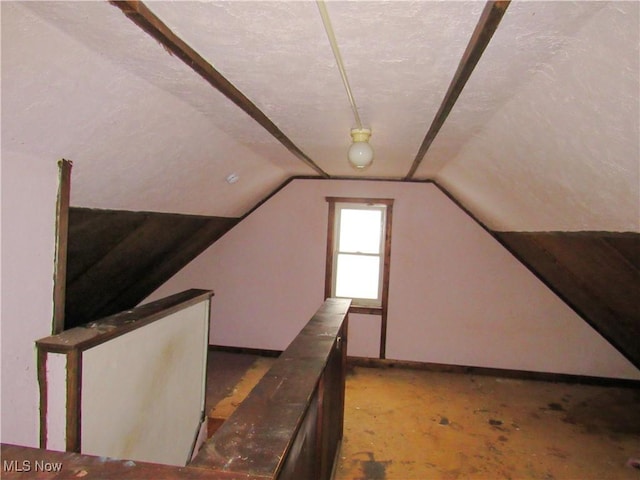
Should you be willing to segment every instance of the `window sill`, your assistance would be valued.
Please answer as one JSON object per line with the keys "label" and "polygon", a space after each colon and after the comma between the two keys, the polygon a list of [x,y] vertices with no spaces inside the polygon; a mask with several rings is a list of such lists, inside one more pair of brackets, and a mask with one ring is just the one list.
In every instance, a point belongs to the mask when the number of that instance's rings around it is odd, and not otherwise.
{"label": "window sill", "polygon": [[374,315],[382,315],[382,307],[368,306],[364,306],[352,305],[349,309],[349,313],[367,314]]}

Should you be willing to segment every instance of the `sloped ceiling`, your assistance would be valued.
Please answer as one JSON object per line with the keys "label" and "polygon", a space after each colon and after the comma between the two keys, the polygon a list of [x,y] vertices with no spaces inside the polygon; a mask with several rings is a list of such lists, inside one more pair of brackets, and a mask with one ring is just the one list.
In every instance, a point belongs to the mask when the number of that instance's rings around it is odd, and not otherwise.
{"label": "sloped ceiling", "polygon": [[[468,2],[450,1],[327,1],[327,6],[362,122],[373,130],[374,165],[361,173],[351,169],[345,159],[354,120],[315,1],[209,1],[190,2],[0,2],[2,47],[2,158],[36,158],[45,163],[65,158],[73,162],[71,204],[77,207],[205,216],[210,218],[213,239],[285,182],[294,176],[435,181],[492,231],[506,233],[498,238],[639,366],[640,352],[632,341],[640,326],[638,271],[616,252],[603,261],[602,255],[610,250],[596,235],[582,253],[616,266],[604,286],[595,261],[586,264],[570,254],[573,237],[546,237],[543,231],[635,232],[621,241],[637,255],[640,227],[640,3],[633,1]],[[140,7],[156,19],[151,22],[179,40],[237,92],[235,103],[191,68],[198,63],[181,57],[134,22]],[[433,138],[427,133],[444,105],[452,108]],[[611,315],[609,300],[622,292],[627,309]],[[488,23],[497,29],[479,31],[489,7],[501,14]],[[190,224],[169,243],[175,247],[194,225]],[[466,84],[452,83],[461,71],[471,74]],[[111,297],[118,309],[136,302]],[[164,259],[173,254],[169,244],[160,248]],[[159,272],[149,280],[155,286],[167,273]],[[110,244],[101,259],[123,247]],[[224,181],[232,172],[240,178],[234,185]],[[79,215],[72,227],[82,231],[83,220]],[[79,271],[89,266],[76,255]],[[461,94],[447,104],[452,88]],[[488,42],[485,51],[467,49]],[[76,246],[82,251],[85,240],[76,237]],[[535,232],[533,236],[519,236],[512,232]],[[475,69],[467,60],[480,57]],[[627,271],[632,281],[620,284]],[[100,303],[107,298],[94,288]]]}
{"label": "sloped ceiling", "polygon": [[[73,206],[239,217],[290,176],[319,175],[245,113],[108,2],[54,2],[2,2],[3,150],[25,151],[48,162],[63,157],[73,161]],[[637,2],[512,2],[454,107],[412,179],[435,179],[488,225],[497,230],[583,230],[640,231],[638,82],[639,6]],[[327,5],[361,118],[373,130],[374,166],[358,174],[344,160],[354,120],[315,2],[251,1],[151,2],[146,5],[153,14],[231,82],[324,172],[331,176],[405,178],[453,77],[484,8],[484,2],[329,1]],[[238,173],[240,181],[232,186],[224,182],[229,173]]]}
{"label": "sloped ceiling", "polygon": [[[538,1],[512,4],[479,67],[470,80],[425,165],[437,163],[437,148],[445,149],[440,158],[450,158],[433,176],[467,205],[477,207],[477,213],[499,230],[577,230],[640,231],[640,77],[639,68],[640,22],[637,2],[602,3],[598,2],[545,2],[540,9]],[[501,98],[498,110],[490,106],[496,98]],[[446,151],[448,141],[454,144],[453,154]],[[466,126],[464,138],[455,130]]]}

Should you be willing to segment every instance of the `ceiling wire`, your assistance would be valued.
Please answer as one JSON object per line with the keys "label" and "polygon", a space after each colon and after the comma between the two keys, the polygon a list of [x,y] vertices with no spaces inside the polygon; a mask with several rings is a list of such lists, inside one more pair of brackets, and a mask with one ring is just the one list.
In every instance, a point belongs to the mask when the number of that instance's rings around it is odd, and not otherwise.
{"label": "ceiling wire", "polygon": [[339,49],[335,36],[324,0],[316,0],[317,5],[323,22],[324,28],[326,32],[342,79],[354,116],[356,123],[358,129],[363,129],[362,124],[354,98],[351,89]]}

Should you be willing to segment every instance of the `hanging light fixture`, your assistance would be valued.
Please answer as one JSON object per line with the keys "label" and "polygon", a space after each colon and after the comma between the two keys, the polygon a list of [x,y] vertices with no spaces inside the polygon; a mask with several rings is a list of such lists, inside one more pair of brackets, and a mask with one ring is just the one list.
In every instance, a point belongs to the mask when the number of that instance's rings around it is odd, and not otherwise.
{"label": "hanging light fixture", "polygon": [[351,130],[351,136],[353,142],[348,151],[348,159],[353,167],[359,170],[365,169],[372,164],[374,154],[373,149],[369,143],[369,139],[371,135],[371,129],[356,128]]}
{"label": "hanging light fixture", "polygon": [[357,128],[351,129],[352,144],[349,149],[347,157],[351,165],[358,170],[363,170],[370,166],[373,162],[374,152],[369,142],[371,134],[371,129],[363,128],[362,124],[346,73],[345,69],[325,4],[323,0],[316,0],[331,47],[353,112]]}

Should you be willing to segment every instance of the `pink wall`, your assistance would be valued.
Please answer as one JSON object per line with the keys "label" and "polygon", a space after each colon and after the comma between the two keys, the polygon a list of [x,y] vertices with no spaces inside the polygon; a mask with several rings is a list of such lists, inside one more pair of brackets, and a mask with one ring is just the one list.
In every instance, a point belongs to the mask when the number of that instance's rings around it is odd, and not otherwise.
{"label": "pink wall", "polygon": [[44,162],[36,158],[2,150],[2,225],[1,343],[2,347],[1,438],[2,442],[33,446],[38,446],[39,398],[36,371],[36,357],[34,341],[51,334],[55,224],[55,213],[58,179],[57,161]]}
{"label": "pink wall", "polygon": [[[391,359],[640,379],[640,372],[585,323],[496,241],[432,184],[415,183],[296,180],[263,205],[151,296],[155,299],[190,287],[213,288],[211,344],[283,350],[320,304],[323,297],[327,220],[326,196],[376,197],[394,198],[387,355]],[[354,316],[350,354],[367,355],[378,350],[379,322],[372,316],[372,331],[367,330],[366,316]]]}

